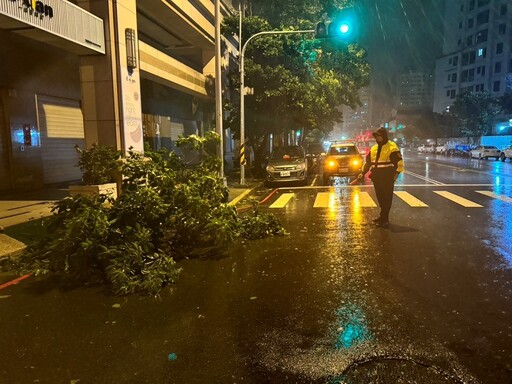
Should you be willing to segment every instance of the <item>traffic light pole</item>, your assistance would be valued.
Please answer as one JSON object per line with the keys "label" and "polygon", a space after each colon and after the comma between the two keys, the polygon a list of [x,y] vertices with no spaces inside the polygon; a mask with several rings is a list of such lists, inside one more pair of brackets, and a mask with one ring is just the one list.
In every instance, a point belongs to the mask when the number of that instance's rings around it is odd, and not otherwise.
{"label": "traffic light pole", "polygon": [[[245,148],[245,118],[244,103],[245,89],[244,74],[245,76],[244,65],[245,51],[249,42],[257,37],[264,35],[298,34],[315,33],[315,30],[297,30],[295,31],[265,31],[257,33],[251,36],[243,45],[240,54],[240,156]],[[245,186],[245,165],[241,155],[240,158],[240,184]]]}

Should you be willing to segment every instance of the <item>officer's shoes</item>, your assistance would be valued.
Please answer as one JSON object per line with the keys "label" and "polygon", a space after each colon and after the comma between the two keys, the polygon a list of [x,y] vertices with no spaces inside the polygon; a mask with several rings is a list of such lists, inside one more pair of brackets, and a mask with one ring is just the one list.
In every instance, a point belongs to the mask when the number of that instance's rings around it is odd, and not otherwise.
{"label": "officer's shoes", "polygon": [[376,224],[377,228],[378,227],[386,229],[389,228],[389,224],[390,225],[388,221],[377,221]]}
{"label": "officer's shoes", "polygon": [[376,224],[380,222],[381,222],[381,218],[379,217],[372,220],[372,222]]}

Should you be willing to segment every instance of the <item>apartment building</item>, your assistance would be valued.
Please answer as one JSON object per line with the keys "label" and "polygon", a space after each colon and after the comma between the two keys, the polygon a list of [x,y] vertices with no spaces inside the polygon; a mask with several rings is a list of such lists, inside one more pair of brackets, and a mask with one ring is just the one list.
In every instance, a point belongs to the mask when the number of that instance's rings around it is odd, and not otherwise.
{"label": "apartment building", "polygon": [[434,80],[432,74],[416,71],[410,71],[399,74],[397,77],[397,87],[395,108],[400,111],[407,110],[431,110],[433,102],[433,92]]}
{"label": "apartment building", "polygon": [[[0,0],[0,123],[0,193],[35,189],[47,184],[62,183],[80,179],[75,144],[84,147],[95,143],[106,144],[124,150],[131,148],[142,151],[145,143],[156,149],[164,147],[173,148],[178,136],[204,132],[214,118],[215,45],[214,36],[214,0],[46,0],[42,1],[18,0]],[[237,42],[224,39],[223,67],[236,64]],[[222,15],[231,14],[233,7],[230,0],[221,0]]]}
{"label": "apartment building", "polygon": [[445,16],[443,56],[436,60],[434,104],[433,108],[434,112],[441,113],[447,111],[459,93],[469,91],[469,92],[488,91],[498,96],[508,92],[512,92],[512,3],[508,0],[454,0],[445,2]]}

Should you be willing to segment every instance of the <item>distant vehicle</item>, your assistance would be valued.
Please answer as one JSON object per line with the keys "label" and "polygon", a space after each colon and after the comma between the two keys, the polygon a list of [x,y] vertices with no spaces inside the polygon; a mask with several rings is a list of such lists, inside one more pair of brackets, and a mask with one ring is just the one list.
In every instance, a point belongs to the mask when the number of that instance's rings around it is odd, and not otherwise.
{"label": "distant vehicle", "polygon": [[274,150],[269,157],[266,168],[266,184],[269,186],[276,184],[291,183],[295,182],[301,185],[307,185],[307,166],[306,155],[303,147],[297,146],[281,146],[274,149]]}
{"label": "distant vehicle", "polygon": [[333,144],[331,145],[323,162],[323,185],[329,185],[329,181],[332,176],[338,176],[345,177],[350,176],[355,177],[361,173],[364,161],[363,157],[354,143],[343,143],[339,144]]}
{"label": "distant vehicle", "polygon": [[356,136],[354,143],[358,149],[360,153],[364,156],[368,155],[372,146],[376,144],[376,141],[373,135],[373,131],[367,131],[364,133]]}
{"label": "distant vehicle", "polygon": [[511,147],[505,149],[501,151],[500,157],[501,161],[503,161],[504,162],[507,158],[511,160],[512,162],[512,146],[509,146]]}
{"label": "distant vehicle", "polygon": [[470,151],[470,157],[472,158],[476,158],[481,159],[483,158],[487,159],[490,157],[494,157],[497,161],[501,156],[501,151],[495,146],[477,146],[476,148]]}
{"label": "distant vehicle", "polygon": [[443,144],[444,145],[440,145],[435,148],[435,153],[438,154],[445,154],[447,150],[447,147]]}
{"label": "distant vehicle", "polygon": [[434,153],[435,149],[434,150],[434,146],[430,145],[420,145],[417,149],[419,154],[420,153]]}
{"label": "distant vehicle", "polygon": [[308,164],[308,169],[310,169],[321,163],[322,158],[326,153],[324,148],[322,144],[318,143],[312,143],[307,145],[306,150],[306,156]]}

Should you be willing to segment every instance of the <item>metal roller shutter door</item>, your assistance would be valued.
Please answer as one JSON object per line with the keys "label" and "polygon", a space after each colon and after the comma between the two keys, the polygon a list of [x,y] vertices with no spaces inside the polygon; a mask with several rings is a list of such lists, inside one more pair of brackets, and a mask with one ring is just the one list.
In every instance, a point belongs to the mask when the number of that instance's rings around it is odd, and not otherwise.
{"label": "metal roller shutter door", "polygon": [[41,135],[42,156],[43,170],[43,180],[45,184],[57,183],[81,179],[82,175],[80,169],[76,166],[78,159],[78,155],[74,147],[78,144],[82,149],[84,146],[84,134],[83,117],[79,101],[63,99],[47,96],[37,95],[38,124]]}

